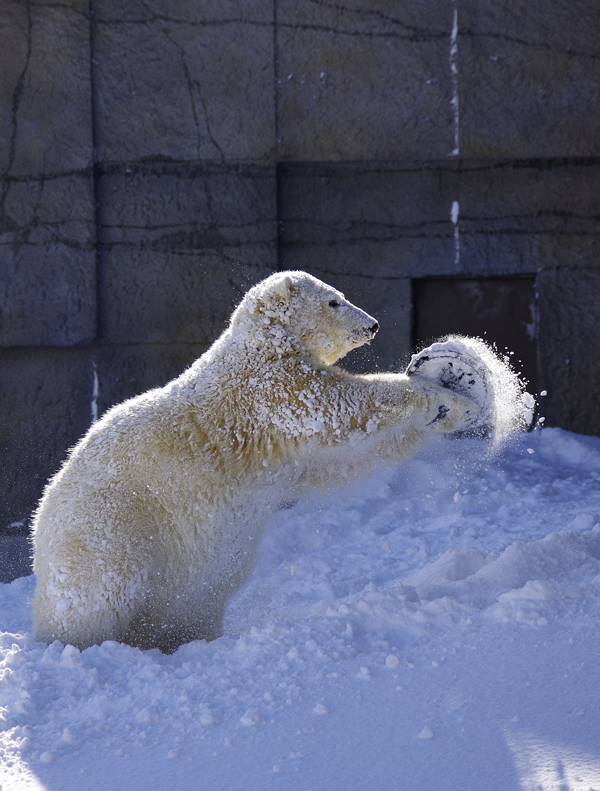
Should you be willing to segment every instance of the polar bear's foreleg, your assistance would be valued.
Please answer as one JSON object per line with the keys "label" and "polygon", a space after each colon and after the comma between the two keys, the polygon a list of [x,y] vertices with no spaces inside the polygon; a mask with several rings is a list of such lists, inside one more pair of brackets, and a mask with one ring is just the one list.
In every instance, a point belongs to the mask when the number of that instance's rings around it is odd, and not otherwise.
{"label": "polar bear's foreleg", "polygon": [[479,406],[470,399],[415,376],[409,379],[401,374],[354,378],[353,399],[364,407],[358,410],[358,427],[353,425],[340,436],[339,440],[320,447],[306,463],[295,492],[296,496],[308,489],[342,485],[370,474],[387,465],[410,459],[434,434],[458,432],[471,421]]}

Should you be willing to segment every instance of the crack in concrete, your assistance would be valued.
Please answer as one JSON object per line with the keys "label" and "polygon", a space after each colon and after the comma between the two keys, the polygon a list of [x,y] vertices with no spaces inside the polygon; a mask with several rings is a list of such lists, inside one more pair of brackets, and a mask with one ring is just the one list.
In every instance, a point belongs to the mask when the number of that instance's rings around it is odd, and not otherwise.
{"label": "crack in concrete", "polygon": [[[43,247],[49,244],[61,244],[72,249],[89,251],[94,249],[95,223],[93,218],[80,218],[70,216],[66,219],[51,221],[41,219],[39,215],[43,200],[46,180],[43,176],[35,178],[36,190],[36,195],[31,208],[31,219],[23,225],[14,220],[3,216],[2,232],[4,236],[10,237],[8,241],[0,243],[2,247],[10,247],[16,254],[22,246],[32,246]],[[63,237],[60,232],[68,226],[86,226],[91,232],[92,239],[87,242],[82,243],[70,237]],[[38,241],[30,242],[29,237],[31,233],[40,230],[45,231],[50,238]]]}
{"label": "crack in concrete", "polygon": [[271,27],[272,22],[262,22],[257,20],[245,19],[234,19],[212,20],[195,21],[175,18],[149,11],[151,17],[147,19],[97,19],[98,24],[118,26],[116,25],[136,25],[151,24],[155,22],[165,22],[171,24],[185,25],[191,27],[217,27],[235,24],[240,25],[251,25],[257,27]]}
{"label": "crack in concrete", "polygon": [[522,214],[496,215],[492,217],[461,215],[461,221],[493,222],[497,221],[518,220],[530,221],[533,219],[541,219],[545,218],[552,219],[559,217],[564,219],[568,219],[597,221],[600,220],[600,215],[595,214],[585,215],[565,210],[555,209],[546,209],[534,213]]}
{"label": "crack in concrete", "polygon": [[586,157],[574,156],[570,157],[503,159],[487,159],[480,157],[469,159],[460,159],[453,162],[442,160],[427,160],[411,163],[401,160],[377,161],[362,163],[337,163],[289,162],[279,163],[279,177],[286,180],[323,178],[334,180],[354,179],[358,176],[392,176],[396,174],[438,172],[451,175],[477,173],[495,170],[514,169],[550,170],[575,167],[596,167],[600,165],[600,157]]}
{"label": "crack in concrete", "polygon": [[[355,221],[351,220],[343,223],[347,230],[376,227],[388,230],[399,229],[412,229],[436,226],[444,227],[447,223],[447,220],[426,220],[418,222],[404,224],[361,221]],[[282,220],[284,226],[289,223],[294,223],[297,225],[315,227],[333,231],[335,233],[343,233],[345,228],[336,229],[335,223],[298,219],[288,218]]]}
{"label": "crack in concrete", "polygon": [[16,143],[18,122],[17,117],[24,86],[25,76],[29,67],[32,48],[32,31],[31,0],[26,0],[28,26],[27,35],[27,51],[24,67],[18,79],[13,94],[11,108],[12,112],[11,117],[11,136],[9,146],[9,152],[8,161],[4,176],[0,198],[0,217],[4,218],[4,208],[5,202],[10,186],[8,181],[8,177],[14,163],[16,151]]}
{"label": "crack in concrete", "polygon": [[384,21],[389,22],[415,34],[425,36],[433,35],[436,37],[442,37],[446,35],[444,32],[435,33],[427,32],[422,29],[415,26],[408,25],[397,18],[378,10],[370,9],[350,8],[338,3],[329,3],[322,0],[311,0],[311,4],[340,11],[353,15],[360,15],[372,17],[374,16],[378,17]]}
{"label": "crack in concrete", "polygon": [[[247,241],[236,242],[228,240],[225,245],[218,244],[202,247],[186,246],[188,247],[169,248],[168,252],[190,251],[188,253],[195,256],[199,252],[216,252],[220,257],[224,257],[223,248],[228,249],[235,248],[240,249],[262,245],[271,245],[276,243],[275,237],[263,239],[254,239]],[[149,240],[144,239],[132,241],[127,240],[109,241],[102,241],[97,244],[104,250],[111,250],[115,248],[144,250],[149,249],[155,249],[163,241],[170,242],[170,236]],[[89,249],[94,249],[92,244]]]}
{"label": "crack in concrete", "polygon": [[[448,34],[444,32],[428,31],[406,25],[399,21],[375,11],[363,12],[356,9],[356,13],[374,14],[403,28],[408,31],[405,35],[394,31],[383,31],[385,32],[347,30],[326,25],[281,22],[276,24],[280,27],[303,30],[315,30],[342,35],[391,38],[398,38],[409,41],[418,42],[424,42],[442,39]],[[150,12],[150,18],[144,19],[97,19],[98,24],[115,26],[126,25],[142,25],[163,22],[194,27],[216,27],[230,25],[248,25],[267,28],[273,26],[275,22],[264,22],[256,20],[242,19],[204,20],[200,22],[175,18]]]}
{"label": "crack in concrete", "polygon": [[[219,153],[221,162],[225,163],[225,154],[211,132],[208,111],[206,104],[200,93],[200,87],[199,82],[193,82],[188,66],[184,47],[171,37],[168,30],[164,29],[162,31],[165,37],[179,52],[188,90],[189,98],[197,136],[196,148],[197,152],[197,159],[201,160],[201,145],[202,141],[200,129],[200,125],[194,97],[194,86],[198,94],[198,99],[203,109],[206,134],[209,140]],[[146,2],[142,2],[143,6],[147,8]]]}
{"label": "crack in concrete", "polygon": [[[203,108],[207,133],[210,140],[215,147],[218,151],[220,155],[222,163],[225,163],[225,154],[216,140],[213,135],[210,126],[208,110],[205,101],[200,94],[199,89],[200,87],[197,83],[198,93],[198,97]],[[201,155],[198,155],[199,160]]]}
{"label": "crack in concrete", "polygon": [[[283,237],[280,243],[282,250],[293,250],[327,248],[341,246],[361,245],[366,243],[385,244],[393,243],[407,239],[454,240],[454,232],[449,230],[445,233],[400,233],[391,235],[371,236],[364,234],[339,238],[313,241],[297,239],[287,239]],[[571,230],[528,228],[503,228],[491,230],[484,228],[466,228],[461,223],[461,236],[480,236],[484,237],[493,236],[565,237],[572,238],[583,237],[600,238],[600,231],[594,231],[577,229]]]}
{"label": "crack in concrete", "polygon": [[580,237],[585,237],[600,238],[600,231],[547,229],[525,228],[524,229],[514,228],[496,229],[491,231],[483,228],[467,229],[463,227],[461,231],[463,235],[475,236],[479,235],[484,236],[533,236]]}
{"label": "crack in concrete", "polygon": [[196,129],[197,140],[196,145],[197,159],[201,158],[200,154],[201,140],[199,121],[193,94],[193,83],[189,71],[183,48],[171,40],[167,31],[163,31],[167,39],[177,47],[179,51],[187,85],[191,109]]}
{"label": "crack in concrete", "polygon": [[411,276],[402,276],[392,275],[388,276],[382,275],[372,275],[359,272],[342,272],[330,270],[319,267],[315,267],[315,271],[325,275],[330,275],[333,277],[350,277],[374,281],[380,280],[383,281],[409,281]]}
{"label": "crack in concrete", "polygon": [[424,172],[439,171],[451,173],[456,172],[458,165],[454,163],[449,164],[444,160],[436,160],[408,163],[404,161],[390,160],[382,163],[377,161],[354,163],[339,162],[341,163],[288,162],[278,163],[279,178],[288,180],[299,179],[305,179],[309,180],[317,178],[336,180],[353,179],[357,177],[384,176],[409,173],[413,174]]}
{"label": "crack in concrete", "polygon": [[[103,229],[132,230],[153,231],[183,229],[187,228],[198,232],[203,226],[197,222],[186,222],[184,223],[172,223],[149,225],[140,225],[124,223],[114,224],[100,224],[99,227]],[[271,217],[246,223],[237,224],[233,223],[219,222],[218,224],[212,223],[207,223],[204,227],[207,231],[212,230],[229,229],[240,230],[258,227],[266,222],[271,222]]]}
{"label": "crack in concrete", "polygon": [[460,173],[481,172],[494,170],[513,169],[551,170],[568,167],[595,167],[600,165],[600,157],[586,157],[574,156],[572,157],[534,158],[503,159],[492,161],[486,161],[490,164],[474,165],[472,163],[482,159],[478,157],[473,160],[459,160],[456,172]]}
{"label": "crack in concrete", "polygon": [[13,175],[5,174],[0,176],[0,180],[10,183],[31,183],[43,180],[45,182],[78,176],[82,176],[89,178],[93,172],[92,166],[84,169],[75,169],[67,171],[45,174]]}
{"label": "crack in concrete", "polygon": [[97,167],[97,171],[100,177],[109,177],[115,175],[122,176],[125,169],[130,168],[133,172],[126,175],[133,177],[150,175],[158,178],[165,177],[173,177],[185,179],[196,179],[200,176],[206,175],[211,176],[216,175],[225,177],[231,175],[244,178],[263,179],[269,180],[275,178],[275,170],[273,166],[260,164],[247,160],[228,160],[224,163],[216,160],[176,159],[159,155],[151,155],[134,160],[113,161],[100,163]]}
{"label": "crack in concrete", "polygon": [[[369,229],[379,228],[387,230],[406,230],[424,228],[431,228],[436,226],[443,227],[447,226],[448,220],[428,220],[408,224],[373,222],[364,221],[360,222],[352,221],[344,224],[345,228],[336,228],[335,224],[317,221],[290,218],[282,219],[282,239],[286,238],[285,226],[291,225],[328,230],[333,233],[339,235],[351,230],[356,230],[357,234],[363,228]],[[585,215],[563,210],[554,210],[550,209],[527,214],[518,214],[500,215],[491,217],[466,215],[461,213],[460,218],[461,223],[466,222],[489,223],[513,220],[530,223],[539,220],[547,219],[551,221],[556,218],[578,220],[586,222],[596,222],[600,219],[600,215],[594,214]],[[596,233],[600,234],[600,227]]]}
{"label": "crack in concrete", "polygon": [[543,42],[529,41],[502,33],[486,32],[475,32],[469,28],[459,29],[459,35],[462,36],[476,38],[492,38],[530,47],[537,47],[542,49],[569,57],[580,57],[589,58],[593,60],[600,60],[600,54],[596,53],[588,53],[572,49],[568,47],[560,47]]}
{"label": "crack in concrete", "polygon": [[347,237],[315,241],[307,240],[283,240],[281,246],[283,250],[294,250],[305,249],[326,248],[340,246],[346,246],[367,243],[385,244],[400,241],[404,239],[435,239],[448,240],[453,239],[453,233],[449,231],[446,233],[431,234],[423,233],[399,233],[394,235],[382,236],[370,236],[362,234],[355,237]]}
{"label": "crack in concrete", "polygon": [[[95,246],[94,242],[81,243],[71,239],[66,239],[60,236],[56,236],[52,239],[51,244],[59,244],[76,251],[83,252],[90,252],[94,250]],[[41,243],[39,242],[30,242],[26,240],[17,240],[16,247],[17,252],[21,247],[28,247],[44,249],[48,242]],[[9,248],[15,251],[15,241],[0,242],[0,248]],[[30,228],[23,229],[28,232]]]}
{"label": "crack in concrete", "polygon": [[[200,159],[200,148],[201,142],[199,124],[193,94],[193,86],[184,53],[183,47],[171,38],[168,30],[163,29],[162,31],[166,39],[178,50],[182,64],[187,85],[191,109],[196,129],[197,140],[196,143],[197,158]],[[142,4],[146,7],[145,3]]]}
{"label": "crack in concrete", "polygon": [[[49,228],[49,229],[69,224],[94,224],[93,218],[75,217],[69,216],[68,219],[51,221],[49,220],[41,220],[35,224],[35,227]],[[16,228],[24,227],[14,223],[12,227]],[[33,222],[28,224],[33,227]]]}
{"label": "crack in concrete", "polygon": [[[563,168],[581,167],[592,168],[600,166],[600,157],[593,156],[589,157],[574,156],[570,157],[503,159],[487,160],[481,157],[470,159],[461,159],[449,164],[444,160],[427,160],[411,163],[401,160],[391,160],[381,163],[376,161],[360,164],[348,171],[348,163],[336,163],[286,162],[278,164],[281,179],[309,179],[313,178],[348,179],[358,176],[383,175],[383,176],[408,173],[435,172],[465,174],[495,170],[516,169],[551,170]],[[98,165],[99,174],[103,177],[121,174],[125,168],[140,168],[141,175],[148,175],[143,172],[144,167],[165,166],[162,172],[153,171],[151,175],[170,177],[195,178],[206,171],[211,174],[238,175],[245,177],[273,179],[273,167],[246,161],[227,161],[226,163],[173,158],[160,155],[152,155],[138,159],[102,163]],[[89,168],[44,176],[46,180],[73,175],[89,175]],[[7,176],[8,181],[38,181],[42,176]]]}
{"label": "crack in concrete", "polygon": [[319,31],[342,36],[369,38],[387,38],[413,42],[429,42],[439,40],[446,37],[448,33],[421,33],[401,34],[394,31],[386,31],[382,32],[347,30],[335,27],[325,25],[302,23],[287,23],[281,22],[278,27],[296,30],[308,30]]}
{"label": "crack in concrete", "polygon": [[31,219],[27,226],[23,226],[18,237],[23,237],[15,245],[15,252],[23,244],[29,242],[29,233],[40,225],[39,218],[39,210],[42,202],[45,185],[45,181],[43,178],[37,183],[36,198],[32,206]]}

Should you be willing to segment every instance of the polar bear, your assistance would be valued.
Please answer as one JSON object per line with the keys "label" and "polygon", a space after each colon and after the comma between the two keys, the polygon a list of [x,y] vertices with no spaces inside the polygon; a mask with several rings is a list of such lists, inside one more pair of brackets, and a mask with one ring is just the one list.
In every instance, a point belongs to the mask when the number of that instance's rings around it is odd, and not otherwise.
{"label": "polar bear", "polygon": [[343,482],[410,456],[435,432],[456,432],[473,422],[480,408],[473,400],[416,374],[351,375],[333,364],[349,351],[371,340],[379,328],[376,320],[346,300],[343,294],[304,272],[284,272],[270,276],[247,292],[220,338],[181,377],[112,408],[90,428],[46,488],[34,518],[34,570],[38,580],[33,607],[36,639],[49,642],[55,639],[83,648],[109,639],[170,652],[186,641],[219,637],[226,602],[249,574],[263,527],[272,511],[309,488]]}

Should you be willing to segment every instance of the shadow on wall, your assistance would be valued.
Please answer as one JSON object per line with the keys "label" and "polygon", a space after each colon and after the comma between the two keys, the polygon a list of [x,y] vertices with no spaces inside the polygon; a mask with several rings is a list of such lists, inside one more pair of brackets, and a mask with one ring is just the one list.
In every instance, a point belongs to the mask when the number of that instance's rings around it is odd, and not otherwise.
{"label": "shadow on wall", "polygon": [[413,281],[413,298],[414,320],[413,335],[415,349],[419,349],[444,335],[457,334],[480,337],[494,345],[499,352],[510,356],[513,367],[527,380],[529,392],[537,393],[537,313],[535,293],[535,278],[526,276],[515,278],[458,279],[426,279]]}
{"label": "shadow on wall", "polygon": [[28,521],[24,520],[8,527],[5,531],[0,532],[0,583],[7,583],[19,577],[32,573],[31,560],[31,544],[28,532]]}

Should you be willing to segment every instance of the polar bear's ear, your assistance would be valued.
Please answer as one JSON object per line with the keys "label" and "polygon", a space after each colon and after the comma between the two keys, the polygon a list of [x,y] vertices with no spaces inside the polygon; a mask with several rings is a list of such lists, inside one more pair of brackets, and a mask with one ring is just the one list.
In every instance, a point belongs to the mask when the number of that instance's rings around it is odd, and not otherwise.
{"label": "polar bear's ear", "polygon": [[277,281],[274,285],[273,292],[272,292],[274,296],[279,297],[283,301],[287,302],[290,298],[292,289],[292,278],[286,275],[286,276]]}
{"label": "polar bear's ear", "polygon": [[[262,281],[252,288],[245,296],[239,308],[252,315],[268,314],[269,311],[275,310],[279,311],[281,307],[289,305],[295,285],[292,278],[286,273],[277,273]],[[235,318],[237,311],[232,318]]]}

